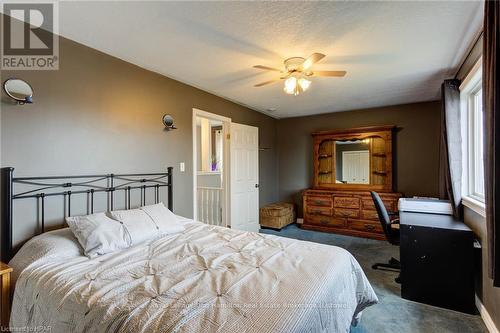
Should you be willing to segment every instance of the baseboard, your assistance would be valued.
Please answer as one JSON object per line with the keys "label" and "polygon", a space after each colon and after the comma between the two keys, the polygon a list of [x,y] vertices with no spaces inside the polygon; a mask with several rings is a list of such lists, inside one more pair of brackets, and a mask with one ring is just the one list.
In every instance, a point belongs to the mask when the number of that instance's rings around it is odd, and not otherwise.
{"label": "baseboard", "polygon": [[500,333],[500,331],[495,325],[490,315],[487,310],[482,303],[478,296],[476,294],[475,298],[475,302],[476,306],[480,313],[481,317],[484,321],[485,325],[490,333]]}

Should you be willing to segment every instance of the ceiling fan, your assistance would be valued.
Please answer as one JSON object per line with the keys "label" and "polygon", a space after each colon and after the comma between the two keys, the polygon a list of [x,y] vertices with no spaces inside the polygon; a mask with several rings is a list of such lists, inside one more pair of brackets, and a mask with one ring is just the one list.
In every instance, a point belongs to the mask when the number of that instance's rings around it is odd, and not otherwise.
{"label": "ceiling fan", "polygon": [[346,75],[346,71],[312,71],[311,68],[314,64],[323,59],[326,55],[319,53],[314,53],[307,58],[299,57],[293,57],[289,58],[284,61],[284,70],[260,65],[252,66],[255,68],[263,70],[280,72],[281,74],[279,78],[267,81],[254,85],[254,87],[259,87],[278,82],[285,79],[284,90],[287,94],[297,95],[307,90],[310,86],[312,82],[307,78],[314,77],[342,77]]}

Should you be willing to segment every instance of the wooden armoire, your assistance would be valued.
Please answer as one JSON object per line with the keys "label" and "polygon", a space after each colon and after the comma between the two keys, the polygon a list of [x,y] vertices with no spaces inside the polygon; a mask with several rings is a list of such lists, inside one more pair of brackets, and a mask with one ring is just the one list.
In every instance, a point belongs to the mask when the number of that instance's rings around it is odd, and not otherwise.
{"label": "wooden armoire", "polygon": [[313,133],[314,165],[314,179],[313,188],[305,191],[303,198],[303,209],[304,221],[301,228],[376,239],[385,239],[382,227],[379,220],[369,191],[375,191],[379,193],[386,207],[389,212],[397,212],[400,193],[393,192],[393,158],[392,151],[394,126],[378,126],[319,132]]}

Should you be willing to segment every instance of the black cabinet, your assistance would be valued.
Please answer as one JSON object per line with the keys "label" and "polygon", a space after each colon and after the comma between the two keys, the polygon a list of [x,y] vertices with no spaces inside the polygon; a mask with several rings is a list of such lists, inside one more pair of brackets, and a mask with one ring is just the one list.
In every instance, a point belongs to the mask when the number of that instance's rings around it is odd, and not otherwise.
{"label": "black cabinet", "polygon": [[468,313],[476,313],[474,283],[474,236],[471,230],[462,222],[454,220],[451,216],[434,214],[400,212],[400,224],[401,293],[403,298],[414,301]]}

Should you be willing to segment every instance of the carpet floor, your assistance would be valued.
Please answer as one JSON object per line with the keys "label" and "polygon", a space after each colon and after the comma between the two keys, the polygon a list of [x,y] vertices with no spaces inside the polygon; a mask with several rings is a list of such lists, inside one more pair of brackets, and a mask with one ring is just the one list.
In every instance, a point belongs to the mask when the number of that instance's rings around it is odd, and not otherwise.
{"label": "carpet floor", "polygon": [[475,332],[488,332],[480,316],[476,315],[471,315],[414,302],[400,298],[400,286],[394,280],[398,273],[371,269],[372,264],[378,262],[386,262],[391,256],[399,259],[399,248],[391,245],[387,242],[300,229],[297,225],[293,224],[279,231],[268,229],[261,229],[262,233],[338,246],[348,250],[359,262],[376,293],[379,299],[379,303],[365,310],[359,325],[351,330],[352,333],[372,333],[385,332],[412,333],[420,332],[433,333],[458,332],[462,333]]}

